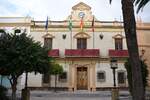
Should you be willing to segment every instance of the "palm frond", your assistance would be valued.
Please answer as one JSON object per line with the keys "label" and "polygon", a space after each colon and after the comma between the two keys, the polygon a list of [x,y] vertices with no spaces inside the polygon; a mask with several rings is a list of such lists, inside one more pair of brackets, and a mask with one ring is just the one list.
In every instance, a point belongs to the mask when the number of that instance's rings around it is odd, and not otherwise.
{"label": "palm frond", "polygon": [[110,5],[112,1],[113,0],[109,0]]}
{"label": "palm frond", "polygon": [[137,13],[144,8],[144,7],[150,0],[136,0],[135,3],[136,6],[138,6],[136,13]]}

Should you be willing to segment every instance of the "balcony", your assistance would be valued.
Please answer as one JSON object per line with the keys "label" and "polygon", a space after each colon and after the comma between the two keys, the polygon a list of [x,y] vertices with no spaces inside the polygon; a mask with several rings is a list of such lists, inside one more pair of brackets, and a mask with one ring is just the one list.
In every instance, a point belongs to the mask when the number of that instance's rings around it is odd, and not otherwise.
{"label": "balcony", "polygon": [[109,52],[109,56],[112,57],[129,57],[128,52],[128,50],[114,50],[110,49]]}
{"label": "balcony", "polygon": [[99,49],[66,49],[65,52],[65,56],[68,57],[99,57],[100,53],[99,54]]}
{"label": "balcony", "polygon": [[53,49],[49,51],[48,54],[49,57],[59,57],[59,49]]}

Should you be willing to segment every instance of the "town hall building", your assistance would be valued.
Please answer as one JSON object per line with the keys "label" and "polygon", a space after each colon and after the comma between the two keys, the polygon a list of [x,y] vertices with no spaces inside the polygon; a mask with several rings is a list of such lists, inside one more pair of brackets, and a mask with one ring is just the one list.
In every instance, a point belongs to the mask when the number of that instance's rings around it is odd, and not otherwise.
{"label": "town hall building", "polygon": [[[117,66],[115,78],[116,78],[116,86],[122,88],[128,87],[127,77],[127,73],[124,64],[127,58],[129,57],[127,48],[125,35],[124,31],[123,22],[115,20],[113,21],[102,21],[98,19],[93,15],[91,10],[92,8],[88,5],[82,2],[81,2],[72,7],[71,13],[65,20],[61,21],[53,21],[49,19],[46,21],[36,21],[32,19],[34,18],[28,17],[0,17],[0,29],[4,29],[11,32],[20,32],[26,31],[27,34],[32,36],[36,41],[41,41],[42,45],[50,49],[48,56],[53,57],[58,64],[62,65],[64,70],[63,74],[58,77],[57,82],[58,82],[57,87],[67,89],[71,91],[81,90],[85,90],[94,91],[100,89],[108,89],[113,87],[113,74],[110,63],[112,59],[117,59]],[[143,23],[139,17],[137,20],[137,36],[140,55],[144,57],[149,68],[150,66],[150,39],[149,41],[150,33],[150,23]],[[45,88],[54,87],[54,77],[46,74],[39,74],[29,73],[28,86],[30,88],[38,88],[40,89]],[[24,88],[25,75],[23,74],[18,81],[18,89]],[[150,79],[148,76],[148,80]]]}

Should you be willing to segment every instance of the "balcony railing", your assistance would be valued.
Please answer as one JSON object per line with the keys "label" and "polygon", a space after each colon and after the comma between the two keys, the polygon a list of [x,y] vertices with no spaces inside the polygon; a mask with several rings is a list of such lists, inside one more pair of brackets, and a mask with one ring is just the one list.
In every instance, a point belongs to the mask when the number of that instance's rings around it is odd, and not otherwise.
{"label": "balcony railing", "polygon": [[66,49],[65,52],[65,56],[68,57],[99,57],[100,53],[99,54],[99,49]]}
{"label": "balcony railing", "polygon": [[53,49],[48,52],[48,56],[53,57],[59,57],[59,49]]}
{"label": "balcony railing", "polygon": [[128,54],[128,50],[114,50],[110,49],[109,52],[109,56],[112,57],[128,57],[129,55]]}

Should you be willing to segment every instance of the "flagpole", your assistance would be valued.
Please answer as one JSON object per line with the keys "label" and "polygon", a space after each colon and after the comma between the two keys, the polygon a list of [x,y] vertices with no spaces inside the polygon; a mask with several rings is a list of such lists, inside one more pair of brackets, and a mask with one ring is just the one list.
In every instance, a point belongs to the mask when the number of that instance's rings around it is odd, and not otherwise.
{"label": "flagpole", "polygon": [[94,34],[94,30],[93,32],[93,50],[95,47],[94,43],[95,45],[94,41],[95,39]]}
{"label": "flagpole", "polygon": [[46,30],[46,35],[48,32],[48,23],[49,25],[48,21],[49,23],[48,17],[49,16],[47,16],[45,28]]}
{"label": "flagpole", "polygon": [[72,16],[70,16],[69,21],[69,26],[68,27],[70,31],[70,47],[72,50]]}
{"label": "flagpole", "polygon": [[71,50],[72,48],[72,28],[70,32],[71,38]]}
{"label": "flagpole", "polygon": [[92,26],[93,38],[93,49],[95,48],[95,44],[94,41],[95,43],[95,39],[94,28],[94,16],[93,14]]}

